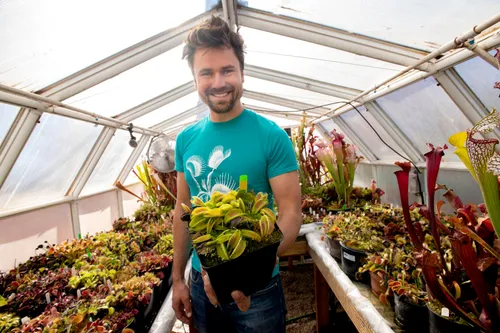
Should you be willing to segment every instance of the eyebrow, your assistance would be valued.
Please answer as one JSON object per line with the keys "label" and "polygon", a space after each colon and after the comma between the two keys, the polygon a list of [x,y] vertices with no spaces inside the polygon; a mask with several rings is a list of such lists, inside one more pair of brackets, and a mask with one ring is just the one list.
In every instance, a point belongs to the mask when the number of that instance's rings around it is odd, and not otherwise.
{"label": "eyebrow", "polygon": [[[237,68],[233,65],[226,65],[228,66],[224,66],[223,65],[222,70],[234,69]],[[198,73],[207,72],[212,72],[212,69],[210,68],[203,68],[199,70]]]}

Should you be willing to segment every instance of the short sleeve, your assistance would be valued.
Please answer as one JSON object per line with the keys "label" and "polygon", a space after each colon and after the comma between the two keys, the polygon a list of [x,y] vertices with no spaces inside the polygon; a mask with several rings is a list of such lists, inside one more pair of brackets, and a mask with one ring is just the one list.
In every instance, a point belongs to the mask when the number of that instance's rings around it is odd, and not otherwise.
{"label": "short sleeve", "polygon": [[285,131],[276,125],[274,125],[269,132],[268,161],[267,172],[269,180],[270,179],[285,173],[298,170],[298,165],[292,143],[289,137]]}
{"label": "short sleeve", "polygon": [[175,171],[184,173],[184,162],[183,158],[184,152],[184,148],[182,142],[182,133],[184,132],[180,132],[177,136],[176,138],[175,153]]}

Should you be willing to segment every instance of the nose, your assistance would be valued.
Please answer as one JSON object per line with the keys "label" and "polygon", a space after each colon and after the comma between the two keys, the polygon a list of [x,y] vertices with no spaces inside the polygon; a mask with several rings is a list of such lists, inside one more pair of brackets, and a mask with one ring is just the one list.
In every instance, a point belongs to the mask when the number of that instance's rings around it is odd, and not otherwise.
{"label": "nose", "polygon": [[223,75],[220,74],[222,73],[216,73],[214,77],[214,80],[212,84],[212,88],[216,89],[225,87],[225,80]]}

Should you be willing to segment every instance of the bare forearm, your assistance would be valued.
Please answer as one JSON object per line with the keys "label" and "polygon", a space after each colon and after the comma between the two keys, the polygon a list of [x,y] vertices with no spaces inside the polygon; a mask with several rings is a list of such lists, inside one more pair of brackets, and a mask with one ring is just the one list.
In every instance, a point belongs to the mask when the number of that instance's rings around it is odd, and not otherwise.
{"label": "bare forearm", "polygon": [[300,229],[302,222],[302,215],[300,209],[283,210],[283,213],[279,212],[279,217],[277,222],[279,227],[283,234],[283,240],[278,249],[278,256],[286,252],[292,245],[294,243]]}
{"label": "bare forearm", "polygon": [[180,216],[183,214],[182,207],[177,207],[174,216],[173,237],[174,243],[174,249],[173,282],[184,282],[184,273],[187,261],[188,261],[190,244],[191,244],[189,235],[187,231],[187,226],[186,222],[180,220]]}

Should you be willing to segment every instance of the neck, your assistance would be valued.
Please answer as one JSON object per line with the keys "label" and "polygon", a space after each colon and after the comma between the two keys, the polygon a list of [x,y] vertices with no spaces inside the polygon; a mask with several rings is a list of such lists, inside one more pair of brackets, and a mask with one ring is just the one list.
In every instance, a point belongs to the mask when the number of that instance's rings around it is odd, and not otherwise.
{"label": "neck", "polygon": [[210,111],[210,120],[213,122],[226,122],[235,118],[240,115],[243,111],[244,110],[243,106],[240,102],[236,102],[232,110],[226,113],[217,113],[211,110]]}

